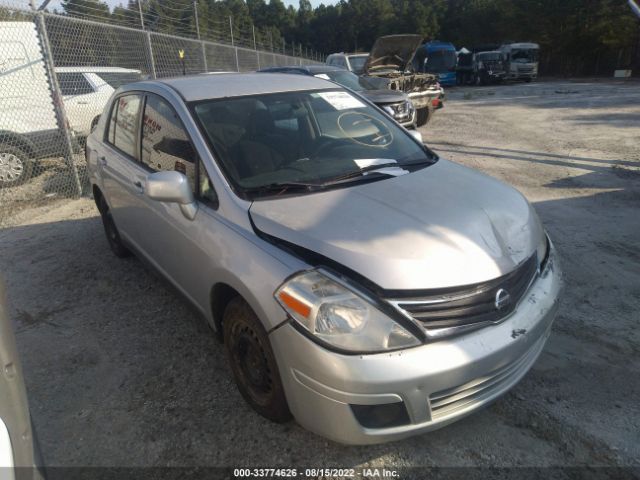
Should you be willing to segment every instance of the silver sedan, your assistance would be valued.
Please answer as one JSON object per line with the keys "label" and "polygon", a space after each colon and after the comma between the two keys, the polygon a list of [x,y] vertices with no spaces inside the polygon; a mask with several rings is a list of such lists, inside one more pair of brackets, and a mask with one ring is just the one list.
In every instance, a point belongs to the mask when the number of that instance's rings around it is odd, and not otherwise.
{"label": "silver sedan", "polygon": [[341,443],[362,444],[388,441],[441,427],[474,411],[506,392],[522,378],[538,357],[551,330],[562,283],[556,253],[532,207],[520,193],[494,179],[441,158],[385,114],[354,93],[317,77],[262,73],[188,77],[136,83],[117,89],[86,145],[92,191],[112,250],[118,257],[134,252],[162,273],[203,314],[223,342],[239,390],[255,411],[279,423],[293,416],[304,427]]}

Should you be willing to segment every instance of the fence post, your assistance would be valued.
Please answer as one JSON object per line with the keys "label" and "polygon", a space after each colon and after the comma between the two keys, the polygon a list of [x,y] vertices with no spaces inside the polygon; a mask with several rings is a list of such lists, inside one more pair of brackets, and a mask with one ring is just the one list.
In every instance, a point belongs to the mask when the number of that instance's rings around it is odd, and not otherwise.
{"label": "fence post", "polygon": [[235,54],[236,66],[236,71],[238,72],[240,71],[239,67],[238,50],[234,43],[233,29],[233,25],[232,18],[230,15],[229,18],[230,31],[231,39],[231,44],[234,49]]}
{"label": "fence post", "polygon": [[49,78],[54,100],[54,109],[58,125],[64,136],[64,156],[73,178],[76,196],[82,196],[82,183],[74,159],[74,146],[79,147],[74,137],[72,140],[70,128],[62,98],[62,96],[54,67],[55,67],[45,22],[44,13],[40,11],[36,13],[38,35],[42,44],[43,56],[46,71]]}
{"label": "fence post", "polygon": [[204,42],[202,42],[200,34],[199,21],[197,7],[197,0],[193,0],[194,13],[194,17],[196,28],[197,37],[201,44],[203,64],[204,71],[207,72],[208,70],[205,46]]}
{"label": "fence post", "polygon": [[153,79],[157,78],[155,63],[151,39],[151,32],[146,31],[145,35],[146,39],[146,44],[147,54],[149,58],[151,72],[150,72]]}

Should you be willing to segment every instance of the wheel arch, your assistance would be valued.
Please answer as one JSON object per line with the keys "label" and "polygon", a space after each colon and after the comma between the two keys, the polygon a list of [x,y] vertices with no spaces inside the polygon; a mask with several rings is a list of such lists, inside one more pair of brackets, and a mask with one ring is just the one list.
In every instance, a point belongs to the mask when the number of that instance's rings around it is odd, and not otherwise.
{"label": "wheel arch", "polygon": [[219,282],[212,286],[210,293],[210,306],[214,329],[218,339],[222,344],[223,340],[223,318],[225,310],[230,301],[239,296],[249,303],[247,300],[238,290],[227,283]]}
{"label": "wheel arch", "polygon": [[34,144],[28,139],[22,135],[15,132],[4,130],[0,130],[0,145],[6,143],[10,145],[15,147],[24,149],[31,159],[36,158],[36,148]]}

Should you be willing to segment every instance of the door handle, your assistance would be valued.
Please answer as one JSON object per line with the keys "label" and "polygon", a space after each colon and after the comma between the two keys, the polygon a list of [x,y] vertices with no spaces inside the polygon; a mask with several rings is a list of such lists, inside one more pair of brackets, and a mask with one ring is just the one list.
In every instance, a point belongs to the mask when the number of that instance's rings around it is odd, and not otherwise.
{"label": "door handle", "polygon": [[98,162],[100,166],[105,167],[107,166],[107,162],[106,157],[102,156],[101,155],[98,159]]}
{"label": "door handle", "polygon": [[86,105],[90,102],[84,101],[77,101],[76,104],[79,105]]}

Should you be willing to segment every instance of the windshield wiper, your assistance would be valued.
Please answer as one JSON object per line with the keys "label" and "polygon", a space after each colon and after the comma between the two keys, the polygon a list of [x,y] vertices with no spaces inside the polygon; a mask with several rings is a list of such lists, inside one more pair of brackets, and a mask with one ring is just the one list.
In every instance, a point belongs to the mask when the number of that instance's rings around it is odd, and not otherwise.
{"label": "windshield wiper", "polygon": [[252,194],[264,194],[275,193],[276,195],[280,195],[290,191],[304,191],[311,192],[322,188],[322,185],[312,183],[296,182],[281,182],[277,183],[273,183],[244,189],[245,193]]}
{"label": "windshield wiper", "polygon": [[[395,162],[388,162],[390,163],[385,163],[369,165],[353,171],[334,177],[328,179],[323,182],[322,185],[326,185],[335,183],[354,178],[364,176],[365,173],[369,172],[393,167],[402,168],[402,165]],[[385,172],[379,172],[377,173],[385,174]]]}

